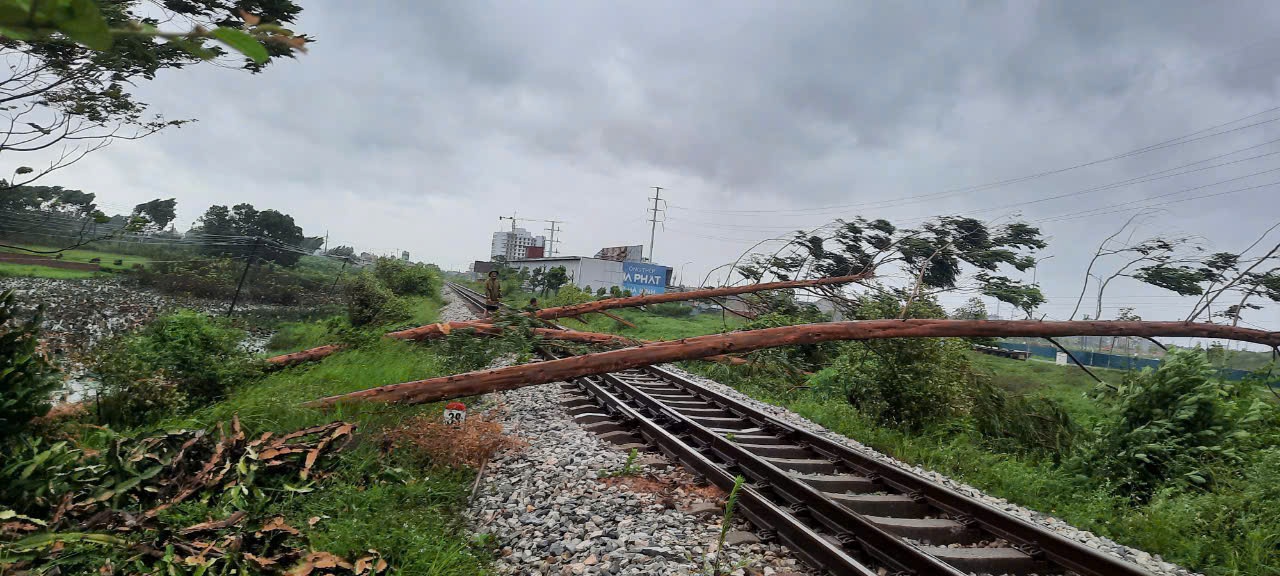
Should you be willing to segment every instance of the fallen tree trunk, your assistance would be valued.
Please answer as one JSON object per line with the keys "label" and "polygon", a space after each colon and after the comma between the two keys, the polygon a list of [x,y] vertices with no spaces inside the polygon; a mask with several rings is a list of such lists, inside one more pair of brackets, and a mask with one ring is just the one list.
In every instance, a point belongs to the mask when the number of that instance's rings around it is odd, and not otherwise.
{"label": "fallen tree trunk", "polygon": [[326,345],[293,353],[276,356],[267,359],[268,370],[278,369],[320,359],[337,352],[345,347],[339,344]]}
{"label": "fallen tree trunk", "polygon": [[[440,323],[389,333],[384,336],[404,340],[425,340],[443,337],[455,330],[473,330],[478,334],[496,336],[503,332],[504,326],[469,321]],[[595,344],[618,344],[628,346],[640,345],[650,342],[612,334],[541,328],[534,328],[530,331],[535,335],[546,339]],[[343,349],[343,345],[326,345],[302,351],[273,357],[266,359],[270,370],[279,369],[324,358]],[[712,356],[705,360],[734,365],[747,364],[745,359],[729,356]]]}
{"label": "fallen tree trunk", "polygon": [[537,318],[552,319],[570,316],[576,316],[604,310],[699,299],[705,299],[779,289],[804,288],[855,282],[873,277],[871,271],[852,275],[804,280],[798,280],[763,283],[679,292],[606,299],[578,304],[543,309],[533,313]]}
{"label": "fallen tree trunk", "polygon": [[1280,346],[1280,333],[1203,323],[1158,322],[1076,321],[1055,322],[992,320],[881,320],[821,323],[736,332],[652,343],[624,349],[378,387],[310,402],[308,406],[325,407],[348,401],[422,403],[511,389],[654,364],[701,358],[729,353],[739,353],[780,346],[808,344],[828,341],[934,337],[1000,337],[1115,336],[1216,338],[1251,342],[1272,347]]}

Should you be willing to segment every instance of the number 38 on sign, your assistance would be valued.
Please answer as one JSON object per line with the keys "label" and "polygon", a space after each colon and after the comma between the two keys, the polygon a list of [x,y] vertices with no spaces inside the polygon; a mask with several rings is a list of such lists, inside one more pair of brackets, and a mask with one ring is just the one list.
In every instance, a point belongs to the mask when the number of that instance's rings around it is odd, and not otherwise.
{"label": "number 38 on sign", "polygon": [[464,423],[466,418],[466,408],[465,404],[458,402],[451,402],[446,405],[442,415],[442,419],[445,424],[453,424],[460,425]]}

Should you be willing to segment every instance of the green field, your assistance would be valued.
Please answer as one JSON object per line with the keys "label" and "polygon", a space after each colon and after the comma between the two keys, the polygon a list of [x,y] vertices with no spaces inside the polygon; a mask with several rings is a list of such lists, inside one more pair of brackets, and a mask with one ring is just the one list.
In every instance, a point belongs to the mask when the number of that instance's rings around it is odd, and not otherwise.
{"label": "green field", "polygon": [[[100,259],[99,264],[104,271],[122,271],[132,269],[134,265],[146,265],[151,260],[144,257],[87,249],[75,249],[62,252],[62,261],[89,263],[94,258]],[[14,276],[65,279],[80,279],[94,277],[99,272],[60,269],[36,264],[24,264],[0,262],[0,276]],[[18,245],[32,250],[43,251],[55,250],[58,248],[35,245]],[[20,250],[9,248],[0,248],[0,252],[19,254],[31,254]],[[116,265],[115,260],[120,260],[122,264]]]}
{"label": "green field", "polygon": [[0,262],[0,277],[29,277],[74,280],[90,278],[100,275],[100,272],[60,269],[43,266],[6,263]]}
{"label": "green field", "polygon": [[[1092,425],[1098,415],[1098,407],[1085,396],[1097,385],[1096,381],[1077,366],[1061,366],[1047,361],[1035,360],[1020,361],[971,351],[969,358],[975,371],[988,377],[994,383],[1008,390],[1023,393],[1035,393],[1049,397],[1059,402],[1084,426]],[[1089,369],[1105,382],[1117,384],[1126,376],[1124,371],[1092,367]]]}

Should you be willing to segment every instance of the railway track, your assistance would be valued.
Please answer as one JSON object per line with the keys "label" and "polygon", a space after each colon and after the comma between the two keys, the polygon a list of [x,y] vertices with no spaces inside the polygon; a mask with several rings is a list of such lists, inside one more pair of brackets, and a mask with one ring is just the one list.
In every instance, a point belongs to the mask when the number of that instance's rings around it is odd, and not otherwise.
{"label": "railway track", "polygon": [[[739,492],[740,512],[766,537],[776,537],[811,566],[832,574],[868,576],[882,574],[1010,574],[1151,575],[1138,566],[1103,553],[852,448],[781,421],[746,404],[659,367],[651,366],[614,373],[583,377],[562,385],[567,396],[562,402],[577,421],[595,433],[611,435],[611,441],[636,441],[654,447],[707,481],[728,491],[739,474],[747,480]],[[463,286],[449,285],[472,309],[482,309],[483,297]]]}

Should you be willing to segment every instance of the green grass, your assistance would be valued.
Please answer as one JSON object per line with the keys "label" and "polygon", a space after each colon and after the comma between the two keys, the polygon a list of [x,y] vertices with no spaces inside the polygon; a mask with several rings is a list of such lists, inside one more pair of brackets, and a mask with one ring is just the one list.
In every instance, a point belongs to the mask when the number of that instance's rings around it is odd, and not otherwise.
{"label": "green grass", "polygon": [[[352,558],[374,548],[388,560],[396,574],[485,575],[488,551],[475,546],[463,520],[474,471],[427,467],[399,453],[383,454],[380,431],[419,414],[439,414],[442,405],[402,406],[363,404],[323,411],[302,407],[302,402],[382,385],[449,374],[447,359],[428,347],[403,341],[374,339],[358,348],[345,350],[319,362],[283,370],[235,390],[227,399],[167,425],[172,426],[211,426],[238,415],[247,434],[281,433],[341,419],[358,423],[355,445],[340,454],[338,461],[328,467],[334,474],[316,484],[312,493],[289,495],[270,504],[266,513],[284,515],[291,525],[302,528],[315,548]],[[295,346],[304,346],[331,334],[319,323],[289,324]],[[422,298],[416,305],[416,318],[435,318],[440,301]],[[312,517],[322,518],[314,527],[305,528]]]}
{"label": "green grass", "polygon": [[[99,258],[101,267],[110,270],[130,270],[135,263],[145,265],[151,260],[145,257],[87,249],[74,249],[62,252],[64,261],[88,263],[92,258]],[[32,245],[19,245],[33,250],[56,250],[56,247]],[[0,248],[0,251],[22,254],[27,253],[19,250]],[[122,265],[115,265],[114,260],[122,260]]]}
{"label": "green grass", "polygon": [[[266,348],[272,355],[289,353],[336,342],[340,336],[333,331],[336,326],[345,324],[345,318],[341,315],[304,322],[280,322]],[[378,327],[383,332],[438,322],[439,310],[443,303],[442,297],[437,294],[431,297],[417,296],[402,297],[407,301],[411,317],[404,321]]]}
{"label": "green grass", "polygon": [[[1098,383],[1077,366],[1063,366],[1040,360],[1016,360],[974,352],[969,352],[969,359],[974,369],[990,378],[992,382],[1010,391],[1040,394],[1060,402],[1078,422],[1087,427],[1095,422],[1099,416],[1098,406],[1086,396]],[[1125,378],[1126,371],[1090,367],[1091,371],[1105,382],[1117,384]]]}
{"label": "green grass", "polygon": [[0,277],[30,277],[74,280],[92,278],[103,273],[84,270],[69,270],[36,265],[5,263],[0,262]]}
{"label": "green grass", "polygon": [[[749,372],[738,367],[710,366],[685,362],[685,368],[712,376],[759,400],[785,407],[827,428],[905,462],[933,470],[1010,501],[1060,518],[1071,524],[1212,576],[1280,575],[1280,448],[1274,447],[1251,457],[1249,463],[1224,474],[1212,493],[1169,490],[1157,493],[1150,502],[1138,504],[1116,493],[1106,482],[1079,475],[1070,463],[1058,467],[1049,460],[993,451],[984,438],[960,421],[952,421],[914,434],[880,426],[843,400],[823,400],[805,391],[779,394],[768,383],[755,381]],[[1094,387],[1094,381],[1076,367],[1040,362],[1026,362],[976,354],[971,358],[978,369],[991,372],[995,382],[1011,390],[1044,394],[1062,400],[1073,417],[1086,426],[1101,416],[1101,409],[1083,395]],[[1106,381],[1118,381],[1124,374],[1119,371],[1094,371]]]}

